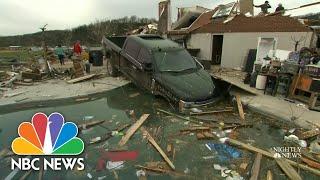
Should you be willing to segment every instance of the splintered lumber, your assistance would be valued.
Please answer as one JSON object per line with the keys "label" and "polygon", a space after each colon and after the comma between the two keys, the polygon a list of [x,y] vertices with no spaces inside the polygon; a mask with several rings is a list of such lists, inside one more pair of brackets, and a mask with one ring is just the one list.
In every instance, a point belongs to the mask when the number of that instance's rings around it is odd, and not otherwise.
{"label": "splintered lumber", "polygon": [[21,73],[22,78],[25,79],[42,80],[41,79],[41,74],[38,73],[28,72],[25,71]]}
{"label": "splintered lumber", "polygon": [[121,146],[125,145],[130,138],[140,127],[149,116],[151,114],[143,114],[138,121],[137,121],[130,127],[126,133],[122,138],[118,144],[120,146]]}
{"label": "splintered lumber", "polygon": [[237,104],[240,117],[241,120],[245,120],[244,112],[243,109],[240,97],[239,93],[238,95],[237,93],[236,98]]}
{"label": "splintered lumber", "polygon": [[190,177],[184,173],[180,172],[178,172],[170,170],[160,168],[154,167],[147,167],[139,165],[135,165],[135,167],[139,169],[143,169],[149,171],[155,172],[162,173],[175,176]]}
{"label": "splintered lumber", "polygon": [[8,85],[10,85],[15,81],[17,80],[17,77],[15,76],[13,77],[8,81],[4,82],[0,84],[0,87],[4,87]]}
{"label": "splintered lumber", "polygon": [[86,80],[88,80],[94,77],[95,76],[97,75],[95,74],[89,74],[91,75],[87,75],[82,77],[77,78],[67,81],[67,83],[71,83],[69,84],[80,82]]}
{"label": "splintered lumber", "polygon": [[269,171],[268,169],[267,174],[267,178],[265,179],[269,180],[273,180],[273,175],[270,169]]}
{"label": "splintered lumber", "polygon": [[198,113],[191,112],[190,115],[200,115],[215,114],[219,113],[232,112],[233,110],[234,109],[227,108],[223,110],[208,111],[204,112],[196,112]]}
{"label": "splintered lumber", "polygon": [[94,126],[101,124],[105,122],[105,120],[95,120],[97,121],[92,121],[87,123],[81,124],[78,125],[79,130],[87,129]]}
{"label": "splintered lumber", "polygon": [[300,138],[298,139],[303,139],[304,140],[310,138],[311,138],[320,134],[320,131],[316,129],[315,129],[313,130],[312,130],[304,132],[298,136]]}
{"label": "splintered lumber", "polygon": [[199,121],[191,119],[192,118],[187,118],[173,113],[160,109],[158,109],[158,111],[168,115],[176,117],[183,120],[192,122],[197,123],[199,123]]}
{"label": "splintered lumber", "polygon": [[289,179],[296,180],[302,180],[302,179],[298,173],[296,171],[287,161],[283,161],[282,158],[275,158],[276,162],[289,178]]}
{"label": "splintered lumber", "polygon": [[201,126],[199,127],[193,127],[186,129],[181,129],[180,132],[189,131],[199,131],[208,130],[212,129],[209,127],[205,127]]}
{"label": "splintered lumber", "polygon": [[[238,146],[245,149],[253,152],[260,153],[263,155],[273,159],[275,158],[272,153],[269,152],[255,147],[241,142],[234,139],[227,139],[228,143],[232,145]],[[301,164],[298,163],[288,159],[283,159],[281,160],[286,161],[290,164],[296,167],[303,169],[312,173],[316,175],[320,176],[320,171],[318,170],[305,165]]]}
{"label": "splintered lumber", "polygon": [[148,140],[156,149],[161,155],[170,167],[171,168],[174,170],[175,170],[175,167],[171,161],[161,148],[154,139],[144,127],[142,127],[140,128],[144,135],[146,135],[146,137]]}
{"label": "splintered lumber", "polygon": [[253,164],[251,171],[251,176],[250,180],[258,180],[259,173],[260,171],[260,167],[262,156],[262,154],[261,153],[257,153],[256,157]]}
{"label": "splintered lumber", "polygon": [[304,157],[301,157],[301,160],[305,163],[311,167],[315,168],[320,169],[320,163],[314,161]]}

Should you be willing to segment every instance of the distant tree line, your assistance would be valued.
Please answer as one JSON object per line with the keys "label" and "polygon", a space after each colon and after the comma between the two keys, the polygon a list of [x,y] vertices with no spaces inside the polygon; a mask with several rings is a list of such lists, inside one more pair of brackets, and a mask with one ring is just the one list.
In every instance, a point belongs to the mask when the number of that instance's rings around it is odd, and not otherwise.
{"label": "distant tree line", "polygon": [[[150,23],[156,22],[156,19],[144,18],[140,18],[136,16],[126,17],[128,16],[122,18],[109,20],[97,20],[96,22],[86,25],[82,25],[77,27],[70,30],[53,30],[45,31],[44,38],[48,46],[55,46],[59,44],[64,45],[72,45],[76,40],[80,40],[82,44],[90,46],[99,45],[103,36],[118,35],[125,35],[129,31],[133,30]],[[42,38],[42,32],[37,32],[37,33],[21,35],[13,36],[5,36],[0,37],[0,47],[7,47],[12,45],[27,46],[41,46]]]}

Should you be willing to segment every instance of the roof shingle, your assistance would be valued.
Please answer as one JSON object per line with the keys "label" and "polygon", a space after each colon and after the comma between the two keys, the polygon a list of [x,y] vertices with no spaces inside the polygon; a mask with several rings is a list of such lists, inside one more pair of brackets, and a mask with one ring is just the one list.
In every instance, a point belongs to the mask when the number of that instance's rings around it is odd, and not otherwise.
{"label": "roof shingle", "polygon": [[302,24],[297,20],[293,18],[286,16],[276,15],[278,16],[269,16],[251,17],[247,17],[243,15],[236,15],[231,21],[224,23],[223,20],[213,20],[209,23],[199,28],[191,33],[214,33],[237,32],[307,32],[311,31],[309,28]]}

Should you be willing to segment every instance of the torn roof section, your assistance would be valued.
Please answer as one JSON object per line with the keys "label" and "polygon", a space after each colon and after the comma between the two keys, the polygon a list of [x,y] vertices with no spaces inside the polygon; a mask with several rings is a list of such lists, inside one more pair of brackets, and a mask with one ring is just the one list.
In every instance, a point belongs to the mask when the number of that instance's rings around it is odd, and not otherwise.
{"label": "torn roof section", "polygon": [[170,35],[185,35],[211,22],[212,19],[216,19],[227,18],[227,17],[236,15],[239,8],[239,3],[233,2],[230,3],[217,6],[215,9],[208,9],[198,6],[192,8],[188,8],[185,10],[183,10],[183,13],[178,13],[178,18],[177,22],[174,23],[172,30],[168,31],[169,36]]}
{"label": "torn roof section", "polygon": [[279,15],[275,16],[265,16],[247,17],[241,14],[236,16],[227,22],[225,22],[225,19],[218,20],[214,20],[207,24],[197,29],[192,33],[210,33],[241,32],[307,32],[311,31],[310,29],[295,19],[287,16],[283,16]]}
{"label": "torn roof section", "polygon": [[174,30],[168,31],[168,34],[172,34],[172,35],[176,34],[178,35],[183,34],[187,34],[196,29],[206,24],[210,23],[211,19],[213,15],[218,9],[218,8],[213,9],[215,10],[210,10],[203,13],[187,28],[180,29],[178,30]]}
{"label": "torn roof section", "polygon": [[243,32],[307,32],[311,31],[310,29],[301,23],[297,19],[287,16],[282,16],[279,14],[272,14],[265,16],[258,16],[248,17],[242,14],[238,13],[238,3],[230,3],[226,5],[221,5],[212,10],[207,11],[202,13],[189,27],[168,31],[168,35],[186,35],[192,33],[210,33]]}

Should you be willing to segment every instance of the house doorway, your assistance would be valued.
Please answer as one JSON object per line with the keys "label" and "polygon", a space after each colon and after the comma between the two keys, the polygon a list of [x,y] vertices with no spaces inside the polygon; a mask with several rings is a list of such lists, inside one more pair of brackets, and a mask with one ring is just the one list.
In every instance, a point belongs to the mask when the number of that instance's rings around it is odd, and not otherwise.
{"label": "house doorway", "polygon": [[221,64],[222,46],[223,46],[223,35],[213,35],[212,46],[212,64],[219,65]]}

